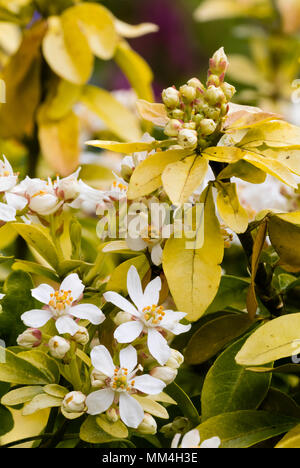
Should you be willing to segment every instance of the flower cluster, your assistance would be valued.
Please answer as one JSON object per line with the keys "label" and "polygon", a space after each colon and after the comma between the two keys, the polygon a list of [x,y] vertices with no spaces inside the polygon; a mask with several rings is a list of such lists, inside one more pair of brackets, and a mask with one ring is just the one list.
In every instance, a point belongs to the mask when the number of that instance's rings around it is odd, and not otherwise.
{"label": "flower cluster", "polygon": [[225,73],[228,66],[228,61],[223,48],[221,48],[211,57],[206,86],[197,78],[192,78],[178,90],[174,87],[170,87],[164,90],[162,94],[162,99],[165,106],[169,120],[164,130],[166,136],[177,138],[177,144],[184,148],[195,149],[204,149],[211,145],[214,140],[214,135],[218,133],[222,127],[229,110],[228,104],[235,92],[235,88],[228,83],[224,82]]}

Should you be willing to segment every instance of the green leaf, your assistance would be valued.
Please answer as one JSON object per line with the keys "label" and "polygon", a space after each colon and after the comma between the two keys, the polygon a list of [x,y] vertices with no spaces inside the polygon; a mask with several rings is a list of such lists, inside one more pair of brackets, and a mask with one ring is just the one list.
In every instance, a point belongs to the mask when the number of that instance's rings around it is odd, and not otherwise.
{"label": "green leaf", "polygon": [[62,386],[55,384],[50,384],[43,387],[43,391],[49,395],[59,398],[64,398],[65,396],[69,391],[68,389]]}
{"label": "green leaf", "polygon": [[283,392],[275,388],[271,387],[267,395],[260,408],[265,411],[284,415],[300,419],[300,408],[294,400],[290,396]]}
{"label": "green leaf", "polygon": [[58,366],[55,360],[43,352],[38,350],[32,350],[28,351],[21,352],[17,355],[39,368],[39,370],[45,374],[45,377],[49,380],[45,383],[55,383],[59,381],[60,374]]}
{"label": "green leaf", "polygon": [[251,183],[256,184],[260,184],[264,182],[266,178],[266,173],[244,160],[241,160],[235,163],[230,164],[224,168],[218,176],[217,179],[220,180],[224,179],[228,179],[232,177],[236,177]]}
{"label": "green leaf", "polygon": [[236,356],[236,361],[239,365],[248,366],[258,366],[269,363],[273,361],[294,355],[299,354],[300,344],[299,338],[300,334],[300,313],[295,313],[276,318],[266,323],[256,330],[248,339]]}
{"label": "green leaf", "polygon": [[20,236],[21,235],[29,246],[34,248],[55,270],[59,263],[58,253],[54,244],[49,235],[47,229],[42,226],[29,224],[17,223],[11,224]]}
{"label": "green leaf", "polygon": [[241,310],[245,309],[246,301],[247,290],[249,286],[249,281],[250,280],[234,276],[224,275],[221,279],[220,285],[216,296],[214,300],[207,310],[207,313],[211,313],[226,309],[226,308],[231,307]]}
{"label": "green leaf", "polygon": [[165,392],[174,399],[180,408],[184,416],[189,419],[192,424],[195,425],[199,423],[200,417],[197,410],[188,396],[175,382],[174,382],[167,386]]}
{"label": "green leaf", "polygon": [[270,217],[268,229],[270,240],[274,248],[280,257],[280,265],[286,270],[290,272],[296,272],[300,270],[300,225],[299,212],[295,213],[292,213],[293,217],[279,214]]}
{"label": "green leaf", "polygon": [[88,416],[87,418],[81,426],[80,431],[80,437],[83,441],[94,444],[100,444],[110,442],[115,439],[115,438],[108,434],[102,429],[100,428],[98,424],[95,416]]}
{"label": "green leaf", "polygon": [[108,291],[115,291],[121,294],[126,295],[128,294],[127,289],[127,274],[130,267],[134,265],[137,269],[141,278],[145,276],[150,267],[149,263],[145,255],[143,254],[130,259],[123,262],[117,267],[113,271],[107,284],[106,289]]}
{"label": "green leaf", "polygon": [[12,390],[6,394],[2,397],[1,402],[4,405],[9,406],[13,406],[21,404],[31,400],[37,395],[43,393],[43,387],[41,386],[27,386],[25,387],[24,387]]}
{"label": "green leaf", "polygon": [[293,428],[298,423],[297,419],[264,411],[248,410],[221,414],[209,419],[197,427],[202,441],[218,435],[221,440],[221,448],[248,448],[258,443],[286,432]]}
{"label": "green leaf", "polygon": [[0,429],[0,436],[2,436],[11,430],[14,426],[14,422],[11,414],[9,410],[3,406],[1,404],[0,407],[0,422],[1,420]]}
{"label": "green leaf", "polygon": [[106,415],[100,415],[96,417],[96,421],[99,427],[114,438],[122,439],[123,438],[127,438],[128,436],[128,430],[124,423],[120,420],[119,420],[115,422],[111,422],[107,419]]}
{"label": "green leaf", "polygon": [[22,413],[25,416],[30,415],[38,411],[46,408],[59,407],[61,406],[62,400],[61,398],[57,398],[50,395],[43,393],[45,394],[40,394],[34,397],[29,403],[25,404]]}
{"label": "green leaf", "polygon": [[228,347],[217,359],[209,370],[205,379],[201,397],[202,417],[202,422],[219,414],[242,410],[247,410],[256,409],[264,399],[270,386],[271,376],[267,374],[254,374],[237,365],[235,361],[235,356],[247,338],[244,337]]}
{"label": "green leaf", "polygon": [[9,382],[14,384],[27,385],[42,385],[46,384],[51,383],[51,381],[44,371],[40,369],[30,362],[8,350],[9,349],[0,348],[1,359],[0,364],[0,380],[5,382]]}
{"label": "green leaf", "polygon": [[55,271],[51,269],[38,264],[34,262],[23,260],[16,260],[14,264],[12,265],[12,269],[15,271],[22,271],[38,275],[49,279],[56,282],[59,282],[59,278],[55,272]]}
{"label": "green leaf", "polygon": [[243,334],[253,323],[249,318],[247,314],[226,314],[211,320],[207,322],[197,330],[190,340],[185,350],[185,362],[189,364],[200,364],[206,361],[218,353],[229,342]]}

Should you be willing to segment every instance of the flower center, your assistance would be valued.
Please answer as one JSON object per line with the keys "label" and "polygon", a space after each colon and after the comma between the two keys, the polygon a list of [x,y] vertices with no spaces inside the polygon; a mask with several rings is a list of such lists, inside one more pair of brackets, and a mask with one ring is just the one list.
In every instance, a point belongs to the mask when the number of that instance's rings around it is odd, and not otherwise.
{"label": "flower center", "polygon": [[143,241],[150,245],[158,243],[160,240],[160,234],[158,230],[153,226],[152,225],[148,225],[145,229],[141,231],[141,237]]}
{"label": "flower center", "polygon": [[121,392],[130,391],[132,386],[134,385],[134,380],[131,381],[129,386],[128,381],[128,369],[126,368],[120,368],[116,367],[114,371],[114,376],[112,379],[111,383],[111,387],[114,391]]}
{"label": "flower center", "polygon": [[121,183],[117,181],[114,181],[112,184],[112,189],[114,189],[118,190],[122,192],[123,191],[127,192],[127,187],[126,185]]}
{"label": "flower center", "polygon": [[71,290],[68,291],[60,290],[53,293],[51,293],[50,296],[51,298],[48,304],[49,306],[56,315],[63,315],[63,314],[67,308],[71,305],[73,301],[73,297],[71,295]]}
{"label": "flower center", "polygon": [[32,194],[32,198],[39,196],[42,196],[47,194],[48,193],[44,190],[41,190],[37,192],[33,195]]}
{"label": "flower center", "polygon": [[163,306],[151,305],[153,306],[148,306],[142,309],[143,316],[144,320],[148,326],[150,325],[155,326],[159,325],[163,318],[165,314]]}

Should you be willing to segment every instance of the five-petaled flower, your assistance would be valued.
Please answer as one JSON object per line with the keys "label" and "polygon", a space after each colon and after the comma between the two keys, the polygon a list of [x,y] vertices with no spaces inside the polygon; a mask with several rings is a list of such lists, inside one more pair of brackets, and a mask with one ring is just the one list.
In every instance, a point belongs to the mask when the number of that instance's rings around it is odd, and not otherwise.
{"label": "five-petaled flower", "polygon": [[137,352],[134,347],[130,345],[120,351],[119,358],[120,365],[116,366],[108,350],[102,344],[92,349],[91,354],[91,361],[96,370],[104,374],[103,387],[89,394],[86,400],[87,412],[92,415],[96,415],[104,412],[109,409],[112,405],[118,405],[121,420],[129,427],[136,428],[140,425],[144,417],[144,410],[138,402],[132,395],[140,392],[153,395],[158,394],[164,389],[165,383],[147,374],[141,375],[135,375],[143,369],[137,362]]}
{"label": "five-petaled flower", "polygon": [[54,319],[57,330],[61,334],[67,333],[74,336],[80,328],[73,318],[89,320],[93,325],[99,325],[104,321],[105,317],[101,310],[95,304],[76,304],[82,296],[84,290],[84,286],[77,274],[74,273],[67,276],[61,284],[59,290],[55,291],[52,287],[46,284],[42,284],[32,290],[32,296],[46,305],[41,309],[35,309],[25,312],[21,317],[25,325],[35,328],[39,328],[46,324],[50,319]]}
{"label": "five-petaled flower", "polygon": [[143,293],[140,277],[135,267],[131,266],[128,272],[127,279],[127,289],[130,297],[136,307],[116,292],[111,291],[104,293],[104,298],[122,310],[130,314],[132,318],[131,320],[122,324],[115,330],[114,335],[115,339],[120,343],[131,343],[143,333],[147,334],[147,343],[150,354],[163,366],[170,358],[171,350],[163,334],[167,332],[170,332],[176,335],[186,332],[190,329],[191,325],[184,325],[178,322],[187,315],[183,312],[178,312],[171,310],[164,310],[163,306],[158,306],[161,283],[160,277],[157,277],[148,284]]}
{"label": "five-petaled flower", "polygon": [[219,448],[221,441],[218,437],[213,437],[208,439],[204,441],[200,444],[200,435],[198,429],[193,429],[185,434],[182,438],[180,445],[179,443],[181,436],[179,433],[175,435],[172,441],[171,447],[174,448]]}

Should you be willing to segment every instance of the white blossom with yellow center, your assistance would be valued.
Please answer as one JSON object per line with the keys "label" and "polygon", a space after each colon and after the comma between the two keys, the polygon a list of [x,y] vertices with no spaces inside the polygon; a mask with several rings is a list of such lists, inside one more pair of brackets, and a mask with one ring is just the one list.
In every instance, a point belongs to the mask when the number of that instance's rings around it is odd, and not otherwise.
{"label": "white blossom with yellow center", "polygon": [[116,292],[111,291],[104,293],[104,297],[107,301],[112,303],[121,310],[130,314],[132,319],[118,326],[114,333],[115,339],[120,343],[130,343],[143,334],[147,334],[147,345],[150,353],[162,366],[167,362],[171,354],[171,350],[164,336],[165,332],[170,332],[176,335],[186,332],[190,329],[191,325],[184,325],[179,322],[186,316],[186,313],[169,310],[164,310],[163,306],[158,306],[161,284],[161,280],[158,276],[148,284],[143,293],[140,277],[135,267],[131,266],[128,272],[127,279],[127,288],[129,295],[135,306]]}
{"label": "white blossom with yellow center", "polygon": [[84,290],[84,286],[78,275],[73,273],[67,276],[61,284],[59,290],[55,291],[52,287],[46,284],[42,284],[32,290],[32,297],[46,305],[41,309],[35,309],[25,312],[21,317],[25,325],[35,328],[39,328],[46,324],[50,319],[54,319],[57,329],[60,334],[68,333],[74,336],[80,328],[73,318],[89,320],[93,325],[98,325],[104,321],[105,317],[101,310],[95,304],[76,304],[82,296]]}

